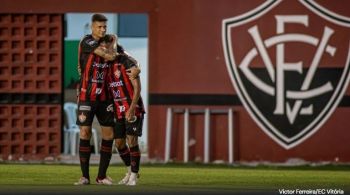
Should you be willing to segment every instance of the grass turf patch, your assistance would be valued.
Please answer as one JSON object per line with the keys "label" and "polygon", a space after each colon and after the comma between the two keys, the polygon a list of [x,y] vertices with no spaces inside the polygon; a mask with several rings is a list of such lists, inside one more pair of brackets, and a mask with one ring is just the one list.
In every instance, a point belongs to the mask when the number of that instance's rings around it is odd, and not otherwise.
{"label": "grass turf patch", "polygon": [[[190,165],[177,164],[161,165],[142,165],[140,173],[141,177],[137,186],[132,188],[125,186],[100,186],[96,185],[84,186],[73,186],[73,183],[77,181],[81,175],[79,165],[45,165],[37,164],[33,165],[19,164],[0,164],[0,191],[17,191],[28,192],[32,191],[41,192],[55,192],[59,193],[68,192],[117,192],[173,192],[177,191],[182,192],[196,191],[201,192],[228,192],[271,191],[276,192],[280,189],[313,189],[320,188],[349,190],[350,186],[350,166],[332,166],[312,167],[308,166],[296,167],[284,167],[262,166],[254,167],[203,165],[190,164]],[[125,175],[125,168],[120,165],[111,165],[108,170],[107,174],[113,178],[115,183]],[[91,183],[93,184],[97,174],[98,166],[90,166]]]}

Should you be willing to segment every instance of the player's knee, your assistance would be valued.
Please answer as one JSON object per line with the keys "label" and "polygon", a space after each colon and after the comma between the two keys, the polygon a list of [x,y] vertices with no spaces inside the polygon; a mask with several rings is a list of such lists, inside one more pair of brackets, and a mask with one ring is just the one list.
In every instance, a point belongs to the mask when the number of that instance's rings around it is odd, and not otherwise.
{"label": "player's knee", "polygon": [[102,127],[102,139],[107,140],[112,140],[114,137],[113,128],[108,128],[104,127],[103,129]]}
{"label": "player's knee", "polygon": [[129,148],[131,148],[138,145],[138,137],[136,136],[129,136],[128,134],[127,139],[127,140]]}
{"label": "player's knee", "polygon": [[87,140],[91,138],[91,132],[84,131],[80,131],[80,138],[82,139],[86,139]]}
{"label": "player's knee", "polygon": [[103,135],[102,133],[102,139],[107,140],[112,140],[114,137],[113,133],[111,134],[107,134]]}
{"label": "player's knee", "polygon": [[115,145],[118,150],[121,150],[125,148],[126,146],[126,144],[125,139],[116,139],[115,141]]}
{"label": "player's knee", "polygon": [[86,139],[86,140],[91,138],[91,127],[81,127],[80,130],[80,138],[82,139]]}

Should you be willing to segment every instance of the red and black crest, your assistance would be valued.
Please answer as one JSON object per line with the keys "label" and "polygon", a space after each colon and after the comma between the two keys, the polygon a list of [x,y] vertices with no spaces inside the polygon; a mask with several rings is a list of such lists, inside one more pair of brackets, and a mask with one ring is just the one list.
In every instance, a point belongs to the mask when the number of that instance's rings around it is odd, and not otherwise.
{"label": "red and black crest", "polygon": [[350,19],[334,13],[312,1],[307,0],[293,1],[268,1],[250,12],[235,17],[224,19],[222,25],[222,39],[228,71],[239,98],[251,116],[266,134],[286,149],[296,146],[317,131],[331,115],[342,98],[349,83],[350,64]]}

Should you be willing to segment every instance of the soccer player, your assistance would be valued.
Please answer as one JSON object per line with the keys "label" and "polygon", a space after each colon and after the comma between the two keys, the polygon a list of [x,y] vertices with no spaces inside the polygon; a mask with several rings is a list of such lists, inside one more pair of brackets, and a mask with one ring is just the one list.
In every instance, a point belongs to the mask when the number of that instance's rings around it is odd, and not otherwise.
{"label": "soccer player", "polygon": [[[109,165],[112,153],[113,142],[114,134],[113,129],[114,125],[113,100],[108,91],[108,88],[105,81],[108,73],[108,62],[116,59],[117,53],[112,50],[106,48],[101,44],[116,42],[116,37],[111,35],[106,35],[107,19],[103,14],[94,14],[92,17],[91,34],[87,35],[80,41],[79,50],[78,71],[81,77],[80,80],[80,85],[77,89],[78,103],[78,111],[77,124],[80,128],[80,132],[79,153],[82,176],[74,185],[85,185],[90,184],[89,163],[91,152],[90,140],[91,138],[91,127],[95,114],[101,126],[102,141],[101,144],[99,169],[96,181],[99,184],[111,185],[112,183],[111,179],[106,176],[107,169]],[[131,77],[135,77],[140,71],[136,69],[130,70],[129,75]]]}
{"label": "soccer player", "polygon": [[[116,140],[116,146],[120,156],[127,168],[126,176],[118,183],[131,186],[135,186],[137,182],[140,163],[140,151],[138,143],[138,139],[142,134],[143,118],[145,111],[142,99],[140,95],[141,88],[140,77],[130,78],[127,74],[128,69],[137,66],[137,62],[130,56],[126,54],[119,54],[109,68],[110,68],[109,74],[107,79],[110,92],[114,99],[114,111],[116,119],[116,124],[114,133]],[[125,144],[127,140],[128,146]]]}

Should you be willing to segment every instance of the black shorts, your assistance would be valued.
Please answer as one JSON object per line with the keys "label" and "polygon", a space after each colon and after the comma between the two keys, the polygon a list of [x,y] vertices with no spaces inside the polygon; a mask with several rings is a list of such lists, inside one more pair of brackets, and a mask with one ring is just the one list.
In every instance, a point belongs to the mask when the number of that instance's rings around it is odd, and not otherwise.
{"label": "black shorts", "polygon": [[95,114],[98,120],[98,121],[101,126],[105,126],[114,127],[115,125],[114,121],[113,102],[111,101],[106,101],[98,102],[100,101],[94,102],[82,102],[80,101],[78,105],[77,121],[76,124],[80,126],[91,126],[93,121]]}
{"label": "black shorts", "polygon": [[125,118],[116,120],[116,124],[114,130],[114,138],[126,138],[126,135],[129,135],[141,137],[142,136],[143,118],[144,120],[143,114],[140,118],[139,116],[136,121],[132,123],[127,122],[125,119]]}

